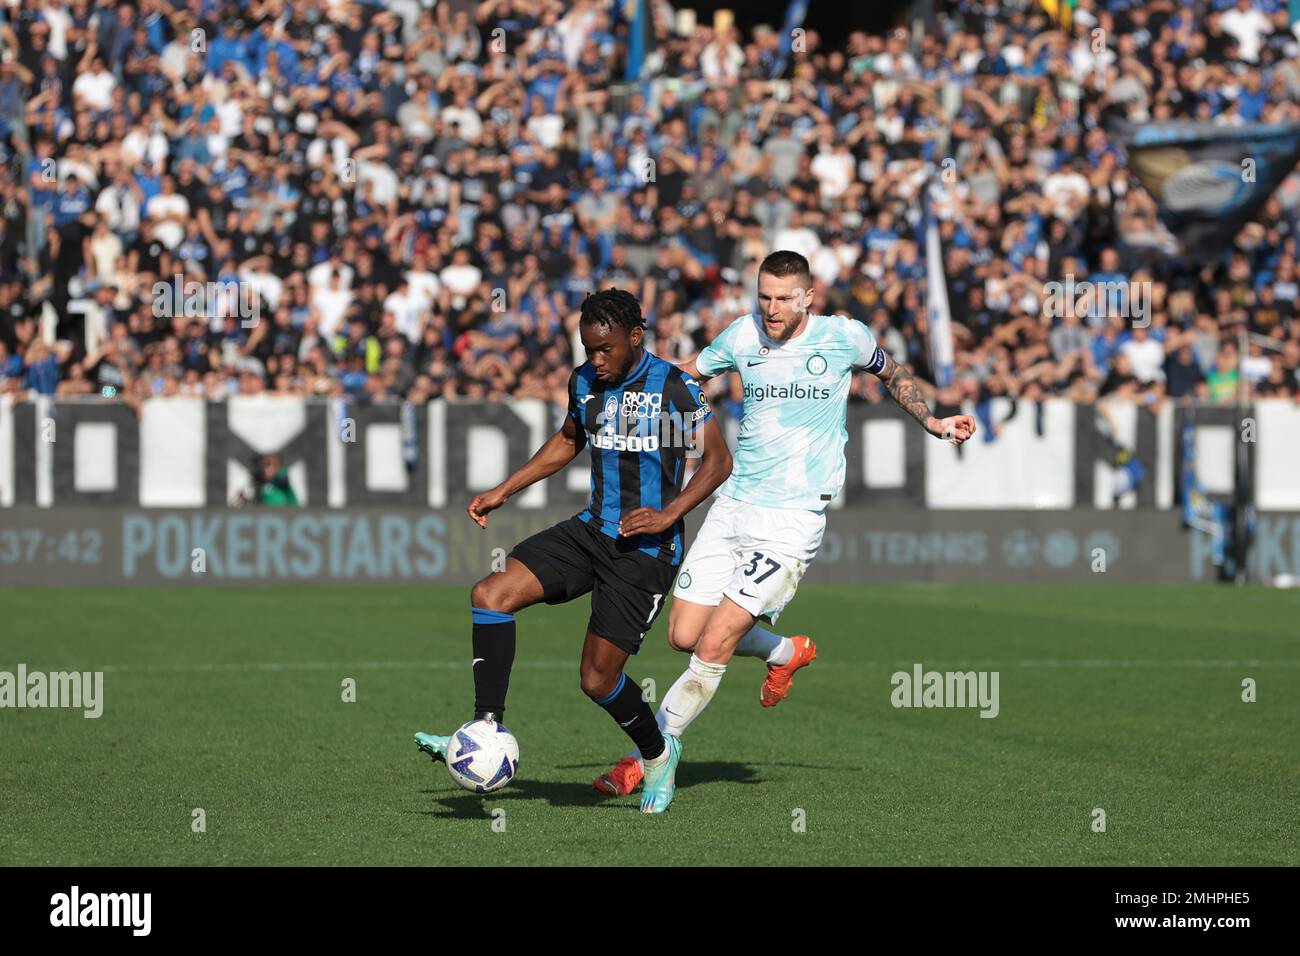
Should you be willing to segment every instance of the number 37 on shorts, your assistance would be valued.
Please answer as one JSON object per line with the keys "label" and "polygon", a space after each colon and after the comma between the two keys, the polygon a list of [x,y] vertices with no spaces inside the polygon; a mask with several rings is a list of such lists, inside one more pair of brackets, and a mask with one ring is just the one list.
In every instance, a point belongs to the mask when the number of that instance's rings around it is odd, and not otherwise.
{"label": "number 37 on shorts", "polygon": [[707,606],[717,606],[724,596],[757,617],[768,616],[773,622],[793,597],[800,581],[820,546],[825,524],[824,515],[798,510],[759,507],[721,496],[716,500],[683,562],[674,591],[674,597]]}

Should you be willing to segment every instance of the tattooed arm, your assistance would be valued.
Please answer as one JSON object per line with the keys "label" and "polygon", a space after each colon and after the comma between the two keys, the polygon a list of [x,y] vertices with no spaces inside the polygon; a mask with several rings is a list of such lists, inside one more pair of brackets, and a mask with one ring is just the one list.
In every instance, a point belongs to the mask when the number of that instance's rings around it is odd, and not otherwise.
{"label": "tattooed arm", "polygon": [[886,351],[884,366],[877,374],[896,403],[915,419],[931,434],[957,445],[961,444],[972,436],[976,430],[974,419],[969,416],[954,416],[942,419],[934,417],[917,380],[907,369],[899,365]]}

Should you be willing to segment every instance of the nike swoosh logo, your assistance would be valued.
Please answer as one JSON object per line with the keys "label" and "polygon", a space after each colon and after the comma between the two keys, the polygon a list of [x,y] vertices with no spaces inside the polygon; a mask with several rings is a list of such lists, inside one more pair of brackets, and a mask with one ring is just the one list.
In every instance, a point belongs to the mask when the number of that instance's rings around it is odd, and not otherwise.
{"label": "nike swoosh logo", "polygon": [[761,361],[750,361],[747,363],[747,367],[752,367],[764,364],[766,360]]}
{"label": "nike swoosh logo", "polygon": [[742,596],[745,596],[751,598],[757,598],[757,595],[750,594],[742,588],[739,592]]}
{"label": "nike swoosh logo", "polygon": [[479,658],[475,658],[472,662],[472,666],[476,665],[476,664],[485,660],[486,659]]}
{"label": "nike swoosh logo", "polygon": [[637,719],[635,717],[626,722],[619,722],[619,726],[622,728],[625,728],[631,725]]}

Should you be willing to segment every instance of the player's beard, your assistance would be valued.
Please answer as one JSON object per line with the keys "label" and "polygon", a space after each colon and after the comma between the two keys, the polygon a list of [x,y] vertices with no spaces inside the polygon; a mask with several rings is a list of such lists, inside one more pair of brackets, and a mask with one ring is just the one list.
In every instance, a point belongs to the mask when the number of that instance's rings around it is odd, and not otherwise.
{"label": "player's beard", "polygon": [[627,362],[616,374],[607,379],[608,384],[617,385],[625,381],[629,372],[635,367],[640,360],[641,356],[639,348],[634,347],[631,351]]}
{"label": "player's beard", "polygon": [[773,334],[772,330],[768,324],[767,320],[764,321],[764,331],[768,338],[779,344],[784,344],[792,338],[802,321],[806,317],[806,313],[797,313],[787,321],[783,321],[778,334]]}

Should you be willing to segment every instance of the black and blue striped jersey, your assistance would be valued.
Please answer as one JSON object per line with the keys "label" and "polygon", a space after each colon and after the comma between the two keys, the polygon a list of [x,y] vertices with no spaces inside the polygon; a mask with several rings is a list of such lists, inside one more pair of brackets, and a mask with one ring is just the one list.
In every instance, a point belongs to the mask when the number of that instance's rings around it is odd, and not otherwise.
{"label": "black and blue striped jersey", "polygon": [[[589,361],[576,369],[570,377],[567,415],[578,425],[578,448],[589,447],[591,460],[591,498],[579,518],[609,537],[617,539],[620,518],[638,507],[666,508],[682,489],[686,455],[700,426],[713,416],[699,385],[674,365],[646,351],[618,386],[599,381]],[[683,559],[683,521],[662,533],[639,535],[634,543],[640,551],[676,565]]]}

